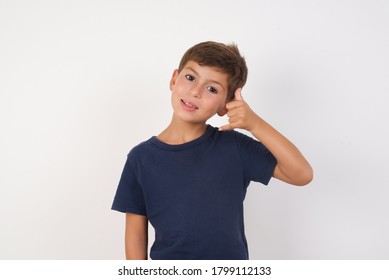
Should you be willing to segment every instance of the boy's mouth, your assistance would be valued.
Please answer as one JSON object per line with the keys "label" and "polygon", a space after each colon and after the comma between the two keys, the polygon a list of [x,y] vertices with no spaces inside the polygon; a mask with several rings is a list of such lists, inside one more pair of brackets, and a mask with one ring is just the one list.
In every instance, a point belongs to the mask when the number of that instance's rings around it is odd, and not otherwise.
{"label": "boy's mouth", "polygon": [[186,106],[193,109],[199,109],[197,106],[182,99],[181,98],[181,102]]}

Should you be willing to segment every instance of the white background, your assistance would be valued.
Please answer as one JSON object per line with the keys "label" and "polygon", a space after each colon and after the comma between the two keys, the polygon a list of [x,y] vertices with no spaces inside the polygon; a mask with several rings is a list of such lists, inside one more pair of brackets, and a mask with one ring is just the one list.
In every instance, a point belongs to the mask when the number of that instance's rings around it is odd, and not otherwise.
{"label": "white background", "polygon": [[[37,1],[0,1],[0,259],[124,259],[124,214],[109,210],[128,151],[136,144],[164,130],[171,118],[169,80],[183,53],[194,44],[207,40],[237,43],[246,58],[250,76],[242,95],[255,111],[294,142],[307,157],[316,172],[314,180],[308,187],[298,188],[273,180],[268,188],[252,183],[246,201],[246,230],[252,259],[389,259],[388,199],[389,195],[388,149],[389,59],[389,2],[360,0],[314,1],[307,0],[217,1],[121,1],[117,0]],[[209,122],[216,126],[226,123],[226,118],[215,117]]]}

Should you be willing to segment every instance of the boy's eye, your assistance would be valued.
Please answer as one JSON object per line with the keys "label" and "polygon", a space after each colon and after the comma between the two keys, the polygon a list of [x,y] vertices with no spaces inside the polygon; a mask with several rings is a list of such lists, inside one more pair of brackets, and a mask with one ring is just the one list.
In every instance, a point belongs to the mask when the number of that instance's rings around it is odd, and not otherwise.
{"label": "boy's eye", "polygon": [[210,86],[207,87],[208,91],[210,91],[212,93],[216,94],[217,92],[217,91],[214,87]]}
{"label": "boy's eye", "polygon": [[188,74],[189,75],[185,75],[186,79],[190,81],[194,81],[195,79],[193,76]]}

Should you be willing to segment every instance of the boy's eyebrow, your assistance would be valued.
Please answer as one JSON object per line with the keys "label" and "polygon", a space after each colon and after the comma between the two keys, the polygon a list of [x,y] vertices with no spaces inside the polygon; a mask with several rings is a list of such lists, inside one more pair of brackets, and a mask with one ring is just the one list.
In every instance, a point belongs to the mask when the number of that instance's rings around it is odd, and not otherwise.
{"label": "boy's eyebrow", "polygon": [[[223,88],[225,90],[224,86],[219,82],[215,80],[210,79],[209,81],[217,84]],[[188,66],[186,67],[185,68],[190,70],[196,74],[198,76],[200,76],[198,72],[193,69],[192,67]]]}

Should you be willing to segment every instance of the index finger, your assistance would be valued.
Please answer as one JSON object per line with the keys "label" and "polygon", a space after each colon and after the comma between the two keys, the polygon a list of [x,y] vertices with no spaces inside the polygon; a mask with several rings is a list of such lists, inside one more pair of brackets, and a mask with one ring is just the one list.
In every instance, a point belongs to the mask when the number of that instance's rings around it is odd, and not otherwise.
{"label": "index finger", "polygon": [[226,104],[226,108],[229,110],[231,110],[242,105],[244,101],[238,100],[233,100],[231,101]]}

